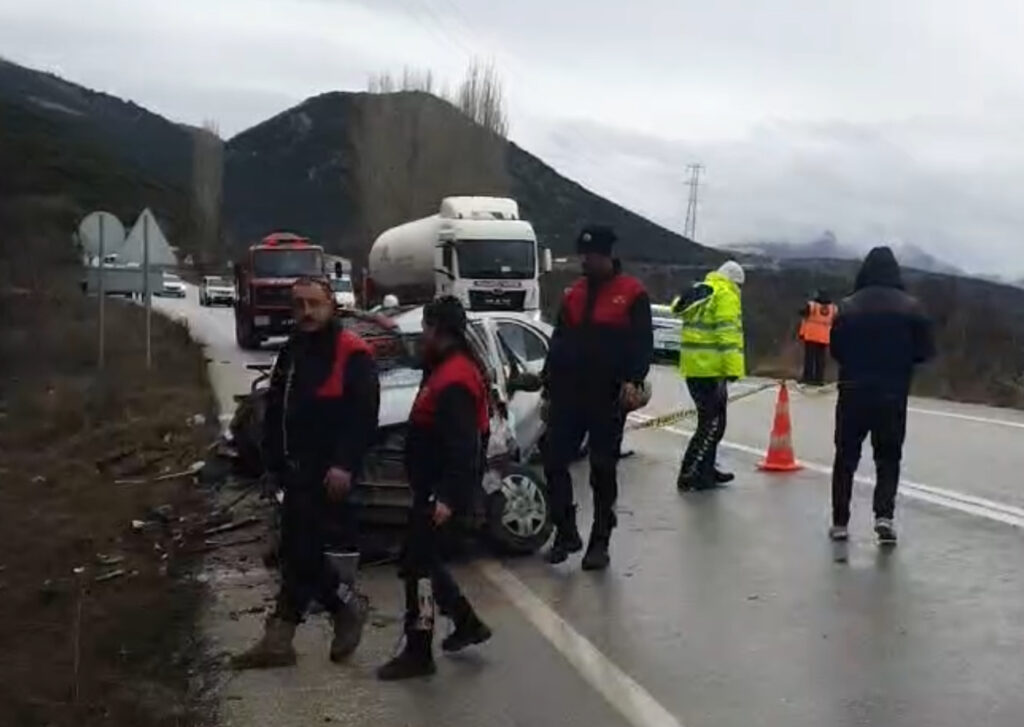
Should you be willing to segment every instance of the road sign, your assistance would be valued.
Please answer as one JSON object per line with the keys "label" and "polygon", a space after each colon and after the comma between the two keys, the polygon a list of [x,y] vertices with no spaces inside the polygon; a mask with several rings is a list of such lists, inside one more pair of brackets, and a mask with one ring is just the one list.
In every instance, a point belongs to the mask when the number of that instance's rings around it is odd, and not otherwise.
{"label": "road sign", "polygon": [[116,216],[111,213],[103,211],[95,211],[86,216],[80,223],[78,230],[79,239],[89,259],[98,258],[103,254],[117,253],[124,244],[126,237],[124,225]]}
{"label": "road sign", "polygon": [[123,245],[118,252],[118,262],[128,264],[143,264],[145,260],[146,236],[148,229],[149,264],[158,267],[177,266],[177,260],[153,213],[146,207],[139,216],[128,235]]}

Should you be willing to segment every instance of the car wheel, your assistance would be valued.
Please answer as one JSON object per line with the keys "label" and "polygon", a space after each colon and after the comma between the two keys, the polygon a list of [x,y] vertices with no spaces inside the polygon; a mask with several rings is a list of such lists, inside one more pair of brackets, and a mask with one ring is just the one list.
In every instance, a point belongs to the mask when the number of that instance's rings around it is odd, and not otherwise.
{"label": "car wheel", "polygon": [[501,473],[501,489],[490,494],[487,499],[486,522],[487,535],[494,545],[502,552],[513,555],[527,555],[537,552],[549,539],[553,526],[546,486],[534,470],[518,465],[510,465]]}
{"label": "car wheel", "polygon": [[251,325],[247,325],[241,320],[236,318],[236,341],[238,346],[244,350],[257,350],[260,345],[260,338],[254,334]]}
{"label": "car wheel", "polygon": [[260,443],[266,404],[266,390],[258,390],[240,401],[229,427],[233,444],[237,453],[236,467],[239,474],[250,477],[256,477],[264,473],[264,465]]}

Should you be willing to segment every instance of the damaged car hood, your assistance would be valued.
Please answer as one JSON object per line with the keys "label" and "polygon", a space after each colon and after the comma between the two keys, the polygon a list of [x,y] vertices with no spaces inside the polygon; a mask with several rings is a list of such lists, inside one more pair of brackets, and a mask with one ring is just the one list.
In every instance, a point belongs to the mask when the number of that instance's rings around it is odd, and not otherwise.
{"label": "damaged car hood", "polygon": [[379,426],[386,427],[407,422],[422,379],[422,371],[409,368],[399,368],[380,373],[380,393]]}

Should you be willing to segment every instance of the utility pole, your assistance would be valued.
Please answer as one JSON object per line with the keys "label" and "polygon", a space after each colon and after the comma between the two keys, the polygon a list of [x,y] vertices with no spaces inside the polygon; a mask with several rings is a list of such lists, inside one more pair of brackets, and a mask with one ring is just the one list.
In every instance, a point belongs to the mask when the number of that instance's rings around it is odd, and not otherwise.
{"label": "utility pole", "polygon": [[703,164],[697,163],[691,163],[686,167],[689,178],[686,184],[689,188],[688,202],[684,227],[684,235],[692,240],[696,241],[698,204],[698,197],[700,177],[705,168]]}

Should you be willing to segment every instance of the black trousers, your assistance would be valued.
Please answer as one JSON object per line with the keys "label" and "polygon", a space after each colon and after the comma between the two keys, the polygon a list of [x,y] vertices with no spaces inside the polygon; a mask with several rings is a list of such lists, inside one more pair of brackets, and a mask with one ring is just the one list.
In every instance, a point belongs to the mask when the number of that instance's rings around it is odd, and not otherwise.
{"label": "black trousers", "polygon": [[548,484],[553,520],[557,526],[566,522],[574,513],[574,492],[569,467],[576,458],[585,436],[589,435],[590,482],[594,499],[593,535],[609,537],[617,522],[614,510],[618,495],[617,468],[623,435],[625,416],[616,398],[609,396],[597,396],[590,400],[579,399],[553,400],[551,404],[544,451],[545,473]]}
{"label": "black trousers", "polygon": [[441,543],[448,525],[439,528],[432,521],[433,503],[417,495],[410,516],[408,528],[402,550],[399,574],[404,583],[406,603],[405,632],[433,632],[435,603],[443,615],[449,616],[458,623],[472,613],[472,609],[443,561]]}
{"label": "black trousers", "polygon": [[710,486],[713,482],[718,447],[725,433],[727,421],[728,388],[725,380],[717,378],[686,378],[687,387],[697,409],[697,427],[686,448],[681,467],[680,476],[696,488]]}
{"label": "black trousers", "polygon": [[804,342],[804,359],[803,382],[807,384],[816,385],[820,385],[824,384],[826,369],[826,357],[828,346],[825,344],[810,342]]}
{"label": "black trousers", "polygon": [[847,525],[850,517],[850,503],[855,473],[859,463],[863,441],[870,433],[876,466],[876,486],[874,491],[873,506],[875,517],[892,519],[894,513],[906,427],[907,395],[841,387],[837,404],[835,438],[836,451],[833,472],[832,491],[833,525]]}
{"label": "black trousers", "polygon": [[285,495],[281,513],[281,536],[279,556],[281,571],[281,585],[276,601],[276,617],[296,624],[303,620],[312,601],[316,600],[331,614],[344,606],[338,594],[340,578],[324,554],[330,549],[348,551],[356,549],[356,515],[353,507],[346,503],[332,503],[327,500],[323,479],[323,470],[315,467],[312,473],[289,472],[285,477]]}

